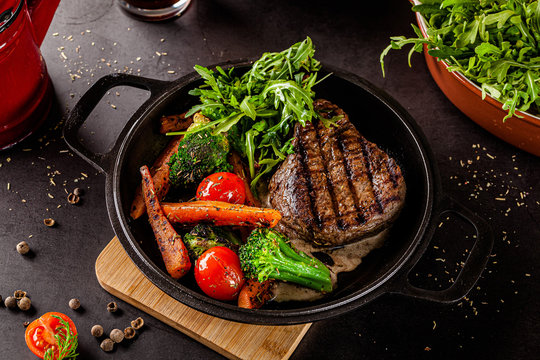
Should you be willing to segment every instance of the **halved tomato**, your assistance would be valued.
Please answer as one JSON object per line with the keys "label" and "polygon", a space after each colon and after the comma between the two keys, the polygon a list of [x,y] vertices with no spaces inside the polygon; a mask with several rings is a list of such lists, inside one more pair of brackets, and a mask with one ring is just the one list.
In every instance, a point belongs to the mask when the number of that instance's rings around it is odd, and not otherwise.
{"label": "halved tomato", "polygon": [[72,335],[77,335],[77,330],[72,320],[67,315],[57,312],[48,312],[32,322],[26,329],[25,336],[26,343],[30,350],[37,356],[43,359],[46,351],[50,348],[52,348],[54,352],[54,359],[58,359],[58,344],[55,335],[62,332],[61,336],[65,337],[67,334],[58,317],[67,322]]}

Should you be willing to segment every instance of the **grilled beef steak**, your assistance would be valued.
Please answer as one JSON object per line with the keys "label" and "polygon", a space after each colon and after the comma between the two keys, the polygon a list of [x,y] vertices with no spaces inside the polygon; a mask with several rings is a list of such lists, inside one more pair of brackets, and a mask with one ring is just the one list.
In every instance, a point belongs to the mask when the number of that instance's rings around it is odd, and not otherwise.
{"label": "grilled beef steak", "polygon": [[404,203],[406,189],[404,179],[397,163],[374,144],[368,141],[358,132],[342,109],[326,100],[316,100],[314,104],[316,111],[328,120],[339,115],[338,126],[326,127],[317,119],[303,127],[297,123],[295,129],[294,154],[290,154],[273,176],[269,185],[269,202],[271,207],[280,211],[283,217],[278,225],[278,229],[290,237],[308,242],[317,246],[335,246],[350,243],[387,228],[397,216]]}

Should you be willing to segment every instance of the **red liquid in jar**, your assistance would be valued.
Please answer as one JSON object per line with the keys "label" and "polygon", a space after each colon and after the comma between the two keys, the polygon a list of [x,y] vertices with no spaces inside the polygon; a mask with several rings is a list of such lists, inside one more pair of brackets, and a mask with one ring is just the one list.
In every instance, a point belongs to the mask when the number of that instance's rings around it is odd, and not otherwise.
{"label": "red liquid in jar", "polygon": [[11,4],[14,13],[18,6],[22,6],[18,14],[5,30],[0,33],[0,149],[6,148],[22,140],[36,130],[46,118],[50,110],[53,97],[53,91],[50,79],[47,73],[46,66],[38,46],[34,29],[25,3],[21,4],[17,1]]}

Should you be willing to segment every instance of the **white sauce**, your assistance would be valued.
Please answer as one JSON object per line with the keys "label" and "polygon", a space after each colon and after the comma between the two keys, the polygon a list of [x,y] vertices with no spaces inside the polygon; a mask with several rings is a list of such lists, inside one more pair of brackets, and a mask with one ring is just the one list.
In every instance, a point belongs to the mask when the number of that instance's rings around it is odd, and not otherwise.
{"label": "white sauce", "polygon": [[[328,266],[331,273],[334,290],[337,286],[337,275],[342,272],[352,271],[361,264],[363,258],[373,250],[381,247],[388,234],[388,229],[387,229],[373,236],[365,238],[359,241],[334,250],[324,250],[324,248],[317,248],[303,241],[295,240],[291,240],[297,250],[310,254],[313,252],[323,252],[329,255],[333,259],[334,263],[332,266]],[[290,283],[277,281],[272,289],[273,295],[273,301],[281,302],[290,301],[313,301],[321,298],[325,295],[317,291]]]}

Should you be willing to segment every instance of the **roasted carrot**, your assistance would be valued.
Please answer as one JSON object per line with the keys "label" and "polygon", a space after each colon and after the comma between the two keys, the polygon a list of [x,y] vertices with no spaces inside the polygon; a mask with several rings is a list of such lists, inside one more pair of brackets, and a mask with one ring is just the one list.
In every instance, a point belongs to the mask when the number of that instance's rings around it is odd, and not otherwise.
{"label": "roasted carrot", "polygon": [[192,123],[192,118],[185,118],[185,113],[182,114],[165,116],[161,116],[160,123],[160,133],[163,134],[170,132],[185,131]]}
{"label": "roasted carrot", "polygon": [[[179,144],[183,137],[184,136],[175,136],[161,153],[155,161],[150,171],[152,176],[156,191],[155,193],[159,201],[160,201],[164,198],[168,191],[170,186],[169,179],[169,168],[168,163],[172,155],[177,151]],[[146,209],[141,185],[136,190],[133,201],[131,206],[130,215],[134,220],[140,217],[144,214]]]}
{"label": "roasted carrot", "polygon": [[233,172],[243,180],[245,188],[246,195],[246,199],[245,201],[246,205],[252,206],[256,206],[260,207],[261,204],[259,200],[255,198],[251,191],[250,184],[251,180],[249,177],[243,164],[240,155],[234,150],[229,153],[228,160],[229,164],[231,164],[233,168]]}
{"label": "roasted carrot", "polygon": [[238,299],[238,305],[240,308],[253,309],[257,309],[261,307],[270,299],[272,295],[270,291],[272,283],[272,280],[267,280],[261,283],[255,279],[248,279],[244,284],[239,294]]}
{"label": "roasted carrot", "polygon": [[[160,201],[165,197],[170,187],[169,178],[169,173],[170,171],[168,163],[171,157],[178,149],[178,147],[184,136],[174,136],[165,148],[154,162],[152,167],[150,170],[156,190],[156,195]],[[136,189],[131,208],[130,215],[134,220],[142,216],[146,211],[142,189],[142,185]],[[191,117],[185,119],[186,128],[193,122],[193,118]],[[177,115],[183,118],[185,114]]]}
{"label": "roasted carrot", "polygon": [[140,170],[143,179],[142,184],[145,204],[148,213],[149,221],[153,231],[166,268],[171,277],[178,279],[185,275],[191,269],[191,264],[187,250],[181,238],[174,229],[164,214],[157,198],[151,174],[146,165],[140,168]]}
{"label": "roasted carrot", "polygon": [[176,223],[184,225],[194,225],[200,223],[208,223],[217,226],[244,226],[267,227],[274,227],[281,218],[281,214],[277,210],[271,209],[254,207],[217,201],[192,201],[194,202],[174,203],[162,203],[163,211],[171,223]]}

